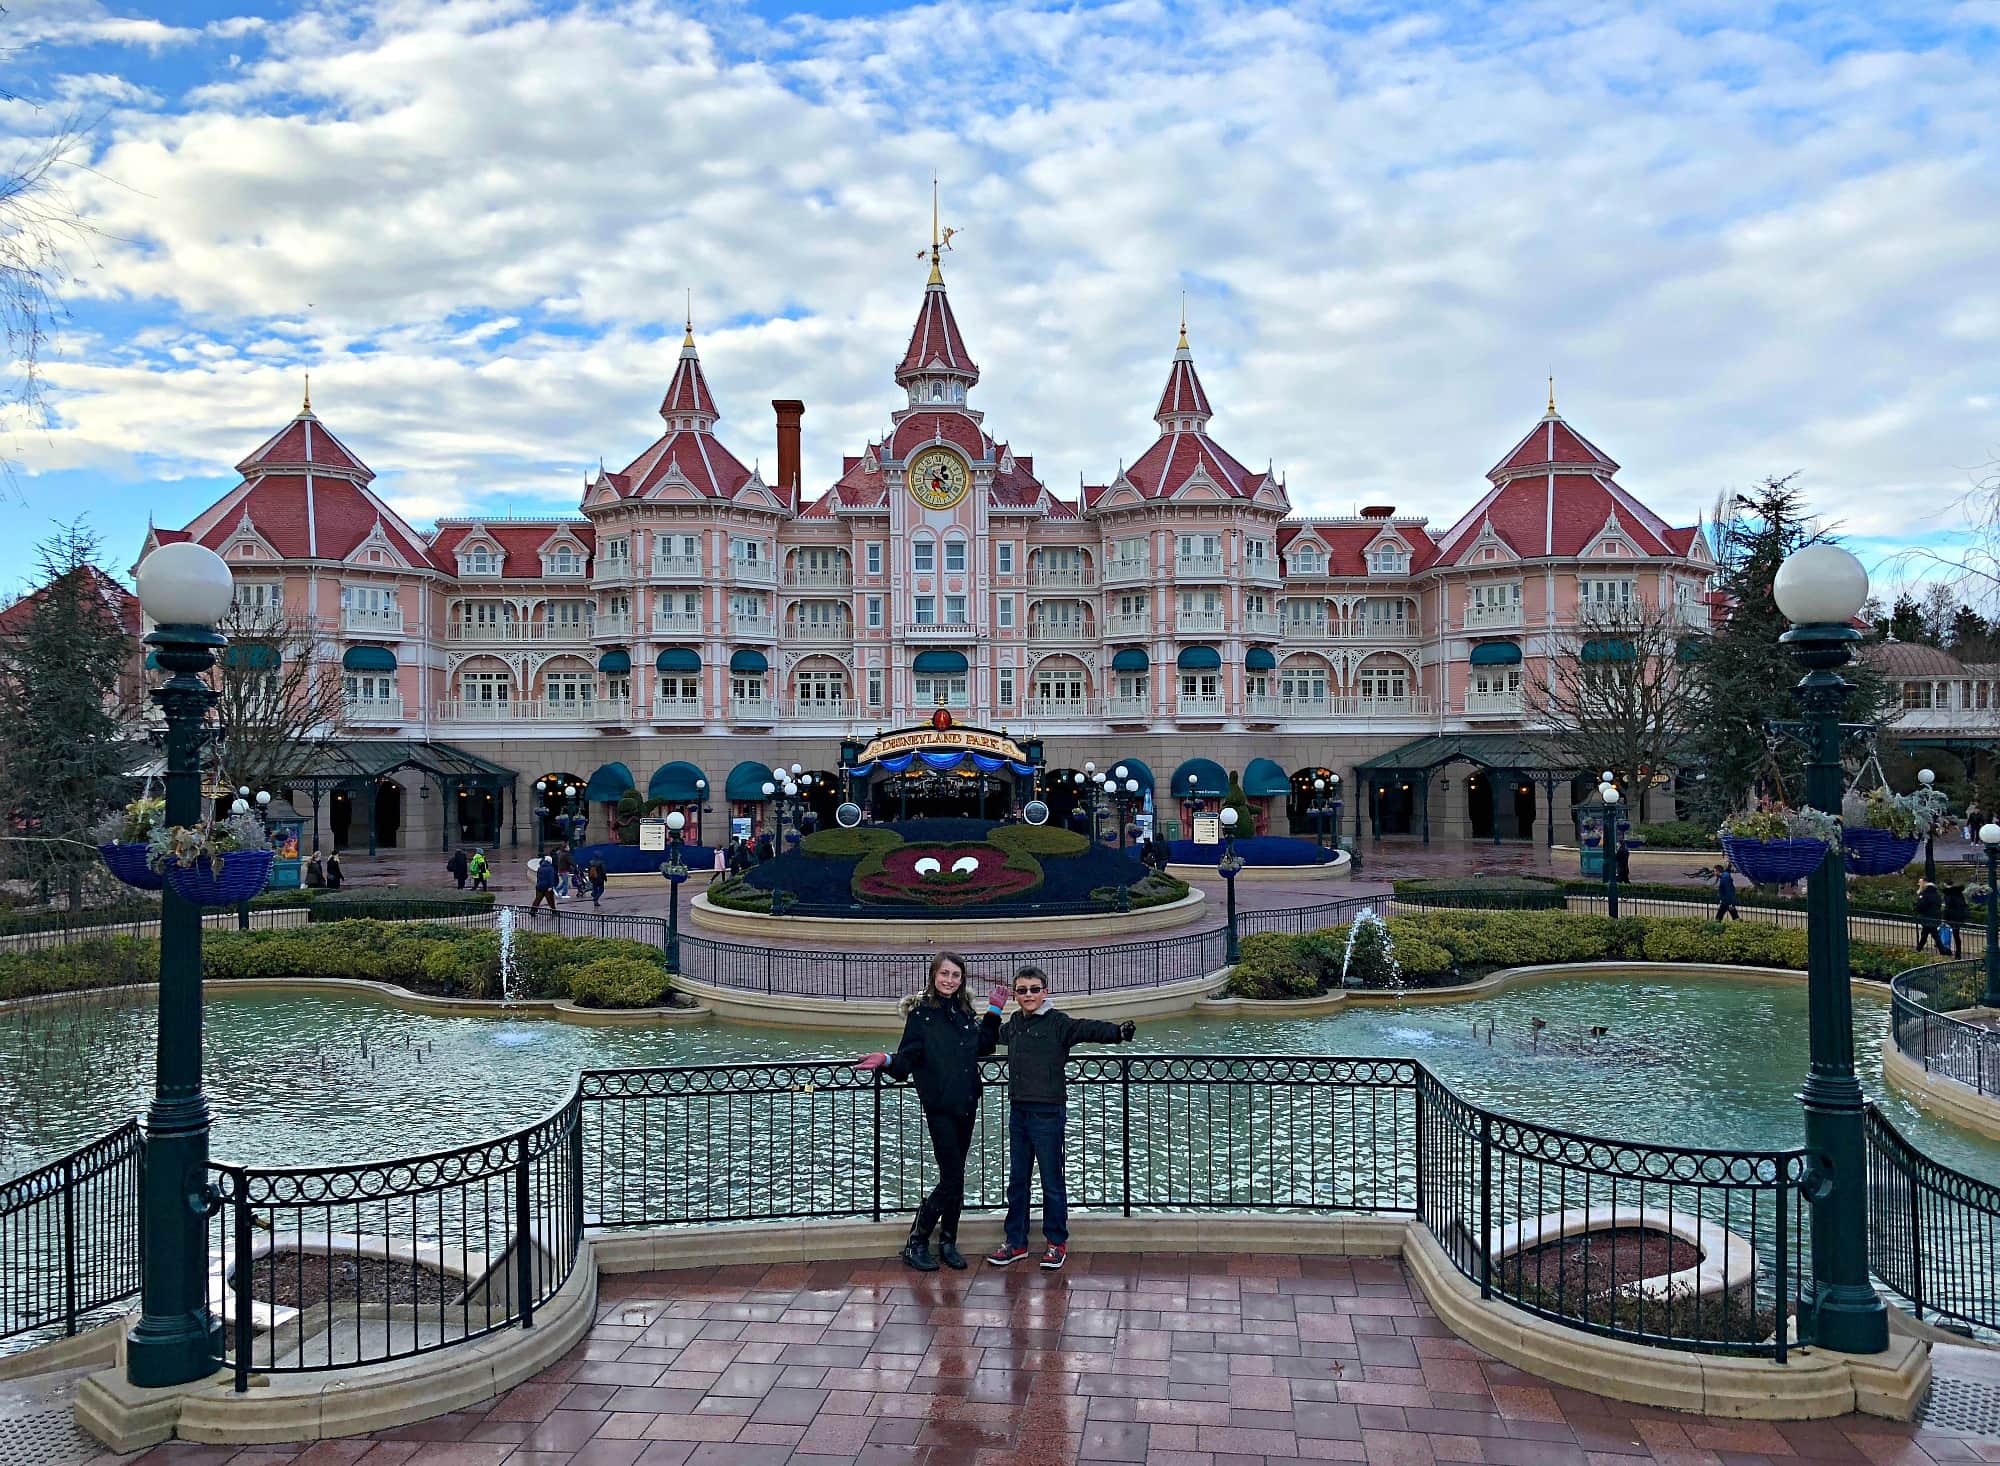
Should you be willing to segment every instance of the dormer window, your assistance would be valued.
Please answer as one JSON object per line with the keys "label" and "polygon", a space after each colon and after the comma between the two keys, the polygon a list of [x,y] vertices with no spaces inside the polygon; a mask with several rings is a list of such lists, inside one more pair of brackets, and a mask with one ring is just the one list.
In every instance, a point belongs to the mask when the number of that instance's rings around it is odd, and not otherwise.
{"label": "dormer window", "polygon": [[463,556],[463,573],[471,575],[493,575],[498,573],[499,567],[498,557],[487,547],[481,546],[469,549]]}
{"label": "dormer window", "polygon": [[1407,572],[1409,564],[1409,553],[1401,544],[1383,543],[1370,548],[1368,559],[1368,568],[1370,574],[1402,574]]}
{"label": "dormer window", "polygon": [[580,574],[583,568],[581,553],[573,547],[565,545],[557,547],[548,554],[545,573],[556,576],[571,576]]}
{"label": "dormer window", "polygon": [[1325,556],[1316,548],[1294,549],[1290,557],[1292,572],[1301,575],[1322,575],[1326,572],[1327,564]]}
{"label": "dormer window", "polygon": [[940,382],[932,382],[931,398],[932,402],[941,402],[945,400],[944,384]]}

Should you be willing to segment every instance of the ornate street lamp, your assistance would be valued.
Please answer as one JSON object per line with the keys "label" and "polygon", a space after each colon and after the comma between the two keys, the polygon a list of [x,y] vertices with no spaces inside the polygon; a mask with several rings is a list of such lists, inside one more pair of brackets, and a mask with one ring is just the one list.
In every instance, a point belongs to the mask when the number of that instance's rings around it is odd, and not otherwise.
{"label": "ornate street lamp", "polygon": [[1324,777],[1316,777],[1313,782],[1313,797],[1309,810],[1312,815],[1319,863],[1326,863],[1330,855],[1330,843],[1328,829],[1329,815],[1336,836],[1342,802],[1338,797],[1340,778],[1337,773]]}
{"label": "ornate street lamp", "polygon": [[1949,797],[1935,788],[1936,775],[1933,770],[1926,768],[1918,772],[1919,787],[1913,800],[1923,825],[1924,837],[1924,861],[1925,879],[1935,883],[1937,874],[1934,853],[1934,837],[1937,826],[1943,818],[1949,805]]}
{"label": "ornate street lamp", "polygon": [[1980,1004],[1991,1009],[2000,1009],[2000,889],[1995,889],[2000,883],[2000,823],[1988,822],[1980,828],[1978,835],[1985,852],[1988,873],[1986,907],[1986,938],[1984,958],[1984,989]]}
{"label": "ornate street lamp", "polygon": [[[159,1009],[156,1048],[156,1088],[146,1116],[141,1200],[142,1316],[127,1336],[126,1379],[137,1387],[161,1387],[202,1379],[220,1367],[222,1353],[221,1323],[208,1309],[206,1218],[216,1205],[207,1178],[211,1121],[202,1085],[202,928],[200,910],[168,884],[161,894]],[[145,638],[169,679],[151,693],[165,720],[165,824],[192,826],[204,817],[199,760],[208,733],[203,724],[218,695],[201,679],[227,640],[213,628],[228,613],[235,593],[232,576],[222,558],[191,540],[159,547],[140,565],[137,576],[140,604],[157,628]]]}
{"label": "ornate street lamp", "polygon": [[[1863,1095],[1854,1067],[1847,895],[1843,854],[1837,841],[1808,880],[1809,1072],[1801,1092],[1805,1144],[1821,1174],[1811,1218],[1812,1275],[1797,1303],[1802,1338],[1828,1350],[1856,1353],[1881,1353],[1888,1345],[1886,1308],[1869,1280]],[[1835,545],[1807,545],[1782,563],[1773,583],[1777,607],[1793,626],[1779,638],[1807,671],[1793,693],[1804,721],[1792,729],[1809,747],[1806,784],[1808,805],[1838,818],[1843,794],[1841,714],[1853,688],[1840,674],[1860,637],[1850,624],[1868,594],[1868,576],[1856,557]]]}
{"label": "ornate street lamp", "polygon": [[1621,793],[1612,781],[1611,770],[1602,774],[1598,790],[1600,816],[1604,833],[1602,845],[1602,873],[1606,891],[1607,915],[1614,919],[1618,916],[1619,885],[1617,875],[1617,854],[1619,839]]}
{"label": "ornate street lamp", "polygon": [[1226,883],[1226,929],[1225,962],[1233,966],[1240,959],[1240,950],[1234,882],[1245,863],[1234,849],[1234,830],[1240,816],[1237,808],[1225,805],[1219,814],[1224,834],[1224,845],[1217,869]]}
{"label": "ornate street lamp", "polygon": [[[240,786],[230,808],[230,815],[235,816],[249,813],[253,807],[249,786]],[[255,796],[255,807],[268,832],[268,823],[265,812],[271,800],[270,792],[259,790]],[[246,898],[238,905],[238,929],[250,930],[250,899]]]}
{"label": "ornate street lamp", "polygon": [[697,778],[694,785],[696,796],[697,811],[694,820],[694,838],[698,845],[702,843],[702,821],[700,816],[708,810],[706,799],[707,781],[703,778]]}
{"label": "ornate street lamp", "polygon": [[669,968],[677,977],[680,972],[680,953],[678,933],[679,887],[688,879],[689,871],[683,857],[683,831],[687,818],[681,811],[673,811],[666,818],[670,844],[668,860],[660,866],[660,873],[669,883],[670,895],[666,957]]}
{"label": "ornate street lamp", "polygon": [[575,850],[586,818],[582,812],[584,790],[574,783],[564,786],[565,804],[564,833],[566,842],[571,851]]}

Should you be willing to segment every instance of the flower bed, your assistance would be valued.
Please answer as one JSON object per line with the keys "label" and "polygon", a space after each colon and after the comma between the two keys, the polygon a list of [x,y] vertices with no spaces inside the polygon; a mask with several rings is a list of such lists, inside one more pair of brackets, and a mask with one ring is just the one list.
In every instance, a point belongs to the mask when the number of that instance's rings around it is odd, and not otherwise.
{"label": "flower bed", "polygon": [[[1338,853],[1337,848],[1323,847],[1308,839],[1267,835],[1238,837],[1234,842],[1234,851],[1250,867],[1305,867],[1322,863],[1322,856],[1331,861]],[[1170,859],[1177,863],[1213,866],[1219,862],[1224,845],[1197,844],[1190,840],[1169,841]]]}
{"label": "flower bed", "polygon": [[[608,875],[649,875],[658,878],[659,867],[669,859],[670,848],[656,851],[642,850],[635,845],[600,843],[580,847],[573,853],[577,871],[585,870],[592,860],[601,860]],[[714,869],[715,848],[684,842],[681,847],[681,859],[693,872],[706,872]]]}

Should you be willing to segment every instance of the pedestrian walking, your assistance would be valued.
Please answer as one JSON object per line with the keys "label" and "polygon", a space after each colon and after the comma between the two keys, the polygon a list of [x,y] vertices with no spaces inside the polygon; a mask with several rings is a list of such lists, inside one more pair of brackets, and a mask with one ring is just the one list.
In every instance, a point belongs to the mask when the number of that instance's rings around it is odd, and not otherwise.
{"label": "pedestrian walking", "polygon": [[457,889],[465,890],[470,872],[470,863],[467,855],[463,849],[455,849],[446,863],[446,869],[454,877]]}
{"label": "pedestrian walking", "polygon": [[337,849],[328,853],[324,863],[325,883],[328,890],[337,891],[341,888],[343,876]]}
{"label": "pedestrian walking", "polygon": [[[966,961],[955,952],[941,951],[932,958],[923,994],[904,1000],[905,1030],[896,1052],[865,1055],[855,1066],[865,1071],[881,1071],[895,1081],[914,1080],[938,1169],[938,1184],[923,1198],[900,1256],[908,1266],[922,1272],[936,1271],[940,1265],[961,1271],[967,1264],[956,1243],[964,1199],[965,1170],[983,1086],[978,1061],[995,1050],[1007,988],[994,988],[985,1018],[977,1017],[967,991]],[[933,1257],[929,1239],[935,1228],[938,1248]]]}
{"label": "pedestrian walking", "polygon": [[1717,911],[1714,919],[1719,922],[1726,918],[1734,919],[1740,922],[1742,918],[1738,909],[1737,890],[1733,872],[1726,860],[1717,872]]}
{"label": "pedestrian walking", "polygon": [[1020,1009],[1011,1020],[999,1022],[1004,993],[999,987],[989,996],[988,1021],[996,1026],[997,1042],[1008,1046],[1009,1106],[1009,1173],[1004,1241],[986,1256],[989,1264],[1004,1267],[1026,1256],[1031,1177],[1039,1171],[1043,1194],[1043,1233],[1046,1244],[1039,1261],[1042,1270],[1059,1270],[1065,1264],[1068,1234],[1064,1142],[1067,1115],[1064,1071],[1069,1050],[1078,1043],[1114,1044],[1133,1040],[1135,1024],[1073,1018],[1049,1005],[1049,976],[1037,966],[1022,966],[1016,973],[1012,992]]}
{"label": "pedestrian walking", "polygon": [[566,846],[558,849],[555,859],[556,884],[554,890],[555,897],[567,898],[572,895],[572,878],[574,867],[574,859]]}
{"label": "pedestrian walking", "polygon": [[594,908],[601,905],[601,897],[607,882],[608,874],[601,858],[593,857],[587,867],[585,875]]}
{"label": "pedestrian walking", "polygon": [[1918,920],[1918,931],[1915,947],[1920,952],[1929,944],[1935,943],[1941,954],[1948,955],[1939,929],[1943,912],[1942,894],[1930,880],[1920,878],[1917,885],[1916,909]]}
{"label": "pedestrian walking", "polygon": [[545,903],[553,916],[557,914],[556,901],[557,877],[555,860],[551,857],[544,856],[532,863],[535,881],[535,887],[530,909],[532,918]]}
{"label": "pedestrian walking", "polygon": [[319,848],[314,846],[304,863],[303,879],[307,888],[322,888],[324,883],[323,857]]}
{"label": "pedestrian walking", "polygon": [[490,869],[488,859],[482,850],[475,849],[470,859],[468,867],[472,883],[472,889],[476,891],[489,891],[488,880]]}
{"label": "pedestrian walking", "polygon": [[1963,958],[1963,933],[1970,921],[1969,904],[1963,883],[1948,881],[1942,885],[1942,913],[1950,934],[1947,944],[1953,957]]}

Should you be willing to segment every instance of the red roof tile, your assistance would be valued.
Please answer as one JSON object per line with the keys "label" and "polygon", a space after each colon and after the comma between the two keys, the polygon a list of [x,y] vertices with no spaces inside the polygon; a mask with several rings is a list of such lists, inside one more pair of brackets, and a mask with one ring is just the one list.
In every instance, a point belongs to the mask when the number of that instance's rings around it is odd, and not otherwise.
{"label": "red roof tile", "polygon": [[302,413],[237,465],[237,470],[248,478],[258,469],[310,467],[314,470],[355,476],[364,484],[374,477],[373,473],[309,412]]}
{"label": "red roof tile", "polygon": [[1367,576],[1366,550],[1387,530],[1406,544],[1411,552],[1410,570],[1412,574],[1430,567],[1437,560],[1436,545],[1425,526],[1388,520],[1359,523],[1308,521],[1290,521],[1279,527],[1277,544],[1281,554],[1288,554],[1292,545],[1308,532],[1327,548],[1330,576]]}
{"label": "red roof tile", "polygon": [[898,384],[924,372],[943,369],[976,381],[979,371],[966,348],[943,285],[939,283],[928,286],[904,356],[895,373]]}
{"label": "red roof tile", "polygon": [[1595,467],[1608,474],[1616,473],[1620,466],[1573,429],[1558,415],[1551,413],[1543,418],[1488,474],[1489,480],[1511,473],[1552,465],[1581,465]]}
{"label": "red roof tile", "polygon": [[712,420],[718,415],[690,332],[659,409],[660,415],[702,415]]}
{"label": "red roof tile", "polygon": [[1156,420],[1171,416],[1197,415],[1205,419],[1212,415],[1212,410],[1196,371],[1190,350],[1183,344],[1175,353],[1169,375],[1154,416]]}

